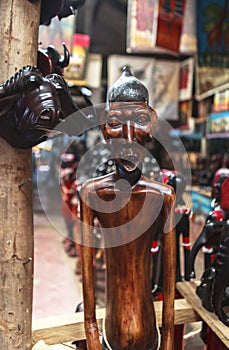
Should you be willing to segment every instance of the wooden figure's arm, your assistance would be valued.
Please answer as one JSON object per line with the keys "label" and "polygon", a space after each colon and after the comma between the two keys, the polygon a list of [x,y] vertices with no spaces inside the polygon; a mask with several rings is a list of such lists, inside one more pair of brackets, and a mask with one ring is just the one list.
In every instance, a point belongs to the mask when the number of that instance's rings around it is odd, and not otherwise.
{"label": "wooden figure's arm", "polygon": [[84,320],[87,345],[88,350],[102,350],[101,344],[99,338],[99,333],[96,319],[95,308],[95,295],[94,276],[93,257],[94,247],[89,245],[92,240],[93,214],[92,209],[88,207],[83,198],[88,195],[86,190],[81,196],[81,219],[82,247],[82,278],[83,288],[84,310]]}
{"label": "wooden figure's arm", "polygon": [[176,238],[174,222],[174,213],[175,195],[166,195],[164,203],[164,216],[165,232],[163,236],[163,282],[164,300],[163,304],[162,325],[162,350],[172,350],[174,341],[174,308],[175,290],[176,268]]}

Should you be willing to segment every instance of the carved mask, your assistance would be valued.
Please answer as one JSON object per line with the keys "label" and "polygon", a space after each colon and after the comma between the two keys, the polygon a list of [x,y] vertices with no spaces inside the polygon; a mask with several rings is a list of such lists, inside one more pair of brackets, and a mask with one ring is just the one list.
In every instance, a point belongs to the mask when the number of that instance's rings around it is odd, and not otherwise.
{"label": "carved mask", "polygon": [[[24,67],[11,78],[0,86],[0,121],[1,125],[0,132],[0,136],[9,142],[12,146],[20,148],[29,148],[47,139],[53,129],[60,124],[62,120],[71,114],[80,110],[73,101],[67,85],[62,77],[56,74],[52,74],[44,78],[38,69],[30,66]],[[78,111],[77,116],[80,120],[77,119],[76,124],[80,124],[86,120],[85,116]],[[59,128],[59,131],[64,131]]]}

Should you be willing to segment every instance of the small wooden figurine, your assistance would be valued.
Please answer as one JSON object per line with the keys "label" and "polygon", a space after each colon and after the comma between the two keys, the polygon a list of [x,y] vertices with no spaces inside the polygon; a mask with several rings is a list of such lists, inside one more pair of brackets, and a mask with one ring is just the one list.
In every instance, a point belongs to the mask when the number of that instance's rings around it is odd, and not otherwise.
{"label": "small wooden figurine", "polygon": [[[102,129],[105,140],[110,145],[116,167],[116,172],[85,182],[81,191],[81,213],[83,250],[82,254],[83,268],[83,288],[85,320],[85,329],[88,349],[139,350],[157,350],[160,345],[160,334],[157,326],[152,296],[150,269],[150,247],[156,231],[158,217],[162,218],[164,223],[163,256],[163,287],[164,293],[162,331],[162,350],[173,350],[174,316],[174,310],[176,239],[173,220],[175,197],[172,187],[149,179],[143,176],[141,172],[141,164],[143,156],[143,147],[146,142],[150,141],[157,125],[157,115],[154,109],[149,106],[147,89],[141,82],[132,75],[128,67],[125,67],[121,76],[109,91],[107,98],[107,107],[102,116]],[[99,335],[95,313],[95,297],[94,290],[92,230],[94,216],[98,219],[102,229],[106,255],[106,315],[104,321],[102,346],[99,339]]]}

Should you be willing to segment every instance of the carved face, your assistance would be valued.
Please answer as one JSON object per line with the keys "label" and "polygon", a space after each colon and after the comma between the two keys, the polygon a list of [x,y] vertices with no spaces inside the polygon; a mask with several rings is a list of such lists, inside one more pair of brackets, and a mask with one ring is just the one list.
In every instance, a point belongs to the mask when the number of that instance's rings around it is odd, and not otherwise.
{"label": "carved face", "polygon": [[[74,103],[67,85],[63,78],[56,74],[51,74],[45,77],[42,74],[36,67],[26,66],[21,69],[12,77],[0,86],[0,135],[14,147],[23,148],[29,148],[47,139],[55,127],[55,134],[66,130],[60,126],[62,121],[68,116],[77,112],[77,125],[82,126],[87,120],[85,115],[79,112],[78,106]],[[71,132],[76,130],[71,123]],[[57,125],[60,128],[57,130]]]}
{"label": "carved face", "polygon": [[48,81],[44,79],[43,83],[39,87],[24,94],[22,94],[22,97],[18,99],[16,109],[15,107],[14,115],[16,119],[15,121],[15,125],[18,130],[22,130],[37,129],[45,131],[52,130],[64,116],[63,112],[61,110],[61,106],[59,101],[57,92],[54,86]]}
{"label": "carved face", "polygon": [[111,146],[116,164],[122,167],[124,171],[130,172],[136,170],[136,168],[140,166],[143,156],[143,149],[137,145],[144,146],[145,143],[152,140],[153,131],[155,130],[157,122],[157,116],[155,111],[144,102],[134,102],[112,102],[108,111],[105,117],[104,123],[102,128],[103,130],[104,137]]}

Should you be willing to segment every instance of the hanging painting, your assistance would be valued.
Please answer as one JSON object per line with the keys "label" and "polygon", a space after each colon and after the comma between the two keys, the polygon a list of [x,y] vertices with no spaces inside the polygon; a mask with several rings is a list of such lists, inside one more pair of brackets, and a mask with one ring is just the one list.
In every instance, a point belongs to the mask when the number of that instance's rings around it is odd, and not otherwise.
{"label": "hanging painting", "polygon": [[197,6],[197,25],[198,47],[198,67],[229,67],[229,0],[199,0]]}
{"label": "hanging painting", "polygon": [[[149,53],[156,52],[167,53],[175,55],[178,53],[186,53],[191,54],[195,52],[197,48],[196,41],[196,12],[195,1],[191,0],[182,0],[178,1],[172,0],[129,0],[128,3],[127,26],[127,53],[134,52]],[[171,34],[173,38],[171,41]]]}
{"label": "hanging painting", "polygon": [[175,52],[179,52],[180,42],[182,31],[184,15],[185,5],[185,0],[160,0],[159,5],[159,9],[157,31],[156,46],[162,47]]}
{"label": "hanging painting", "polygon": [[198,59],[196,71],[197,81],[196,93],[199,98],[205,98],[205,94],[213,94],[225,87],[224,85],[229,83],[229,0],[199,0],[197,3],[197,27],[198,49]]}
{"label": "hanging painting", "polygon": [[129,0],[128,5],[128,14],[127,19],[128,23],[127,28],[127,52],[147,52],[151,51],[155,49],[157,28],[157,22],[159,6],[159,0]]}

